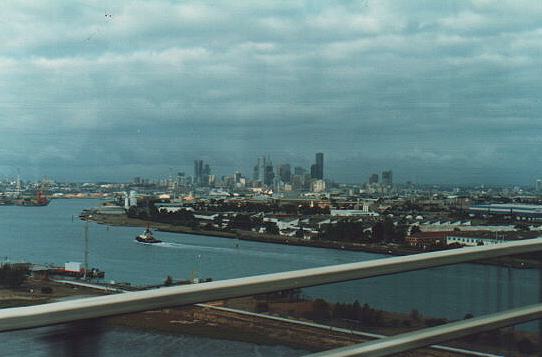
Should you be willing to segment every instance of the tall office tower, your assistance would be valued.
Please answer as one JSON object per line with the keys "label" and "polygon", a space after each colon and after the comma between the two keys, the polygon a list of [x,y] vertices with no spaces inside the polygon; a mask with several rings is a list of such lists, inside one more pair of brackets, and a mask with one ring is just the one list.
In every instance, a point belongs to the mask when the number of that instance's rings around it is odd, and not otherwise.
{"label": "tall office tower", "polygon": [[194,184],[199,185],[201,185],[202,181],[203,171],[203,160],[195,160],[194,163]]}
{"label": "tall office tower", "polygon": [[266,183],[266,177],[268,176],[267,169],[268,171],[268,167],[270,164],[272,169],[272,165],[269,159],[264,156],[262,156],[259,162],[260,165],[259,170],[260,176],[259,181],[263,183]]}
{"label": "tall office tower", "polygon": [[205,164],[203,168],[202,174],[203,176],[207,176],[211,174],[210,164],[209,166],[209,164]]}
{"label": "tall office tower", "polygon": [[379,180],[379,175],[377,173],[373,173],[369,178],[368,184],[369,183],[370,185],[374,184],[377,184]]}
{"label": "tall office tower", "polygon": [[254,172],[253,177],[254,181],[258,181],[262,183],[266,182],[265,181],[265,173],[266,163],[267,161],[264,155],[263,157],[258,157],[256,166],[254,168]]}
{"label": "tall office tower", "polygon": [[[258,181],[259,179],[259,162],[258,163],[254,166],[253,173],[253,179],[254,181]],[[259,158],[258,160],[259,161]]]}
{"label": "tall office tower", "polygon": [[540,179],[536,181],[536,192],[540,193],[541,191],[542,193],[542,179],[541,181]]}
{"label": "tall office tower", "polygon": [[311,179],[317,179],[317,166],[316,164],[312,164],[310,167],[310,175]]}
{"label": "tall office tower", "polygon": [[203,187],[204,186],[208,186],[210,183],[211,169],[209,164],[205,164],[202,171],[202,175],[201,179]]}
{"label": "tall office tower", "polygon": [[314,179],[322,180],[323,178],[323,162],[324,158],[323,157],[323,153],[317,153],[316,156],[316,163],[312,165],[311,166],[311,178]]}
{"label": "tall office tower", "polygon": [[291,181],[291,169],[289,164],[284,164],[280,165],[278,170],[278,174],[282,182],[286,183],[290,183]]}
{"label": "tall office tower", "polygon": [[264,174],[263,181],[264,184],[270,187],[273,185],[273,180],[275,176],[273,166],[271,161],[269,157],[265,162],[264,171],[263,169]]}
{"label": "tall office tower", "polygon": [[393,182],[392,171],[390,170],[386,171],[383,171],[382,174],[382,185],[385,186],[391,187],[393,186]]}
{"label": "tall office tower", "polygon": [[324,154],[322,153],[316,153],[316,173],[317,177],[316,178],[320,180],[323,180],[324,176]]}

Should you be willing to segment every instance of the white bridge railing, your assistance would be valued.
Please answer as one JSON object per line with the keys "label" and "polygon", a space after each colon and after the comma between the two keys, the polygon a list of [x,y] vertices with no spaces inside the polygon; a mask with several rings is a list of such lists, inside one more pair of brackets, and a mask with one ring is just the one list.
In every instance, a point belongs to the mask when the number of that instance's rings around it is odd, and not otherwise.
{"label": "white bridge railing", "polygon": [[[538,251],[542,250],[542,238],[538,238],[495,245],[465,248],[338,265],[211,282],[207,283],[163,288],[152,290],[82,299],[25,307],[4,309],[0,310],[0,331],[24,329],[150,310],[192,304],[290,289],[320,285],[379,276],[511,255]],[[444,325],[433,328],[373,341],[360,345],[323,353],[338,356],[383,356],[446,341],[457,337],[540,318],[542,314],[542,304],[469,320]]]}

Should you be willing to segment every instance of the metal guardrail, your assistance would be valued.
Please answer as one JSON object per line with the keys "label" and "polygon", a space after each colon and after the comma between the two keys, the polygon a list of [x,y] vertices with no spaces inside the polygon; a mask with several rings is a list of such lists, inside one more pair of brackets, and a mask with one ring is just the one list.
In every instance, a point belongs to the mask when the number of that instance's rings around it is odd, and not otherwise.
{"label": "metal guardrail", "polygon": [[379,340],[364,343],[337,349],[309,355],[305,357],[351,357],[355,356],[372,357],[386,356],[420,348],[452,340],[470,335],[493,330],[539,319],[542,319],[542,303],[533,305],[509,310],[476,318],[449,323],[439,326],[383,338]]}
{"label": "metal guardrail", "polygon": [[429,268],[542,250],[542,237],[490,246],[473,247],[374,260],[369,261],[247,277],[185,286],[171,287],[145,291],[67,301],[41,305],[0,310],[0,332],[5,331],[38,327],[81,320],[97,318],[191,304],[297,288],[313,286],[386,275]]}

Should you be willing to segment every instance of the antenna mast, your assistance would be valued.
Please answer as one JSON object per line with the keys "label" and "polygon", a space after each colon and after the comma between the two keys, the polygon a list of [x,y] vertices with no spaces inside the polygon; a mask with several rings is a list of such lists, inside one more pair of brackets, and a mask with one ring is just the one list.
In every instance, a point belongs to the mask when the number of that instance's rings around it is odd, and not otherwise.
{"label": "antenna mast", "polygon": [[83,279],[85,280],[87,279],[88,263],[89,248],[88,235],[88,229],[89,229],[88,225],[88,221],[85,222],[84,231],[85,246],[84,257],[84,274]]}

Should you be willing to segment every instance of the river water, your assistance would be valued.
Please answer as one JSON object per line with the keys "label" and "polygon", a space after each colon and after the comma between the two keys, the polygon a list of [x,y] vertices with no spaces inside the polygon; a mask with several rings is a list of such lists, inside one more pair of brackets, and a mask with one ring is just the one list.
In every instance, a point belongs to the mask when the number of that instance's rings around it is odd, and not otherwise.
{"label": "river water", "polygon": [[[194,275],[205,278],[210,276],[215,280],[381,258],[385,256],[376,254],[291,246],[234,240],[223,238],[161,232],[155,232],[155,236],[164,242],[157,245],[147,245],[136,243],[133,238],[143,229],[128,227],[111,227],[90,223],[90,266],[106,271],[106,279],[139,284],[158,284],[169,274],[176,279],[186,279]],[[460,320],[468,313],[478,315],[538,302],[540,277],[537,270],[522,270],[475,264],[463,264],[455,266],[435,268],[427,270],[305,289],[303,294],[313,297],[322,297],[332,301],[352,302],[356,300],[384,310],[406,312],[416,309],[423,314]],[[83,261],[84,254],[83,223],[77,218],[82,209],[97,206],[100,200],[54,200],[48,207],[24,207],[8,206],[0,207],[0,220],[2,227],[0,238],[0,259],[5,260],[61,265],[68,261]],[[186,336],[177,343],[210,346],[207,354],[250,355],[286,355],[300,352],[280,347],[263,347],[247,344],[227,342],[228,346],[216,341]],[[134,333],[115,331],[117,335],[129,340]],[[9,336],[26,336],[23,331]],[[17,338],[13,338],[13,346],[17,346]],[[152,335],[146,335],[145,340],[153,339]],[[226,350],[220,352],[217,346]]]}

